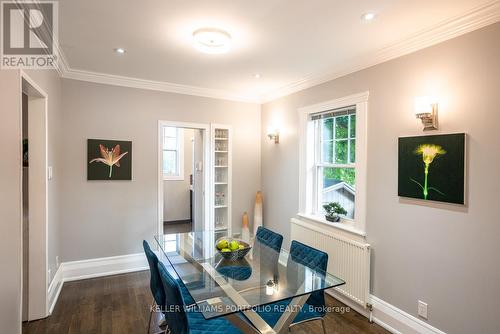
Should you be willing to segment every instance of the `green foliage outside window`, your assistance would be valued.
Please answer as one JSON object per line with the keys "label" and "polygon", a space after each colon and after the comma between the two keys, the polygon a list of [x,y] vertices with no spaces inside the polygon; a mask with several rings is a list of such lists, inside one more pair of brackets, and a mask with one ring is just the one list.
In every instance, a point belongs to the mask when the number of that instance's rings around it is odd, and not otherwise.
{"label": "green foliage outside window", "polygon": [[342,116],[340,117],[336,117],[335,128],[335,138],[338,139],[346,139],[348,136],[348,130],[349,116]]}
{"label": "green foliage outside window", "polygon": [[343,181],[352,186],[353,187],[355,187],[355,169],[353,168],[334,168],[326,167],[328,168],[324,168],[324,179],[330,179],[339,181]]}
{"label": "green foliage outside window", "polygon": [[322,162],[326,163],[345,164],[351,164],[355,163],[355,138],[356,116],[355,114],[352,115],[340,116],[324,119],[322,121]]}
{"label": "green foliage outside window", "polygon": [[335,163],[346,164],[348,159],[348,141],[346,140],[337,140],[335,144]]}
{"label": "green foliage outside window", "polygon": [[333,138],[333,130],[334,118],[323,119],[323,140],[332,140]]}

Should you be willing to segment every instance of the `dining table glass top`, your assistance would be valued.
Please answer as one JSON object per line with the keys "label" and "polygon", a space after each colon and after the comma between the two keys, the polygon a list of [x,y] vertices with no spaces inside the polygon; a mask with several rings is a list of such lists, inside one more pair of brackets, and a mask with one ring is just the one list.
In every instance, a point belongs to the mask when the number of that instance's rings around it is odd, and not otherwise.
{"label": "dining table glass top", "polygon": [[183,283],[201,313],[207,319],[223,316],[249,309],[335,287],[345,284],[343,280],[324,271],[312,269],[288,256],[288,252],[275,250],[258,241],[254,242],[250,251],[243,259],[234,261],[223,258],[217,249],[214,231],[202,231],[198,232],[159,235],[155,237],[161,249],[160,261],[172,268]]}

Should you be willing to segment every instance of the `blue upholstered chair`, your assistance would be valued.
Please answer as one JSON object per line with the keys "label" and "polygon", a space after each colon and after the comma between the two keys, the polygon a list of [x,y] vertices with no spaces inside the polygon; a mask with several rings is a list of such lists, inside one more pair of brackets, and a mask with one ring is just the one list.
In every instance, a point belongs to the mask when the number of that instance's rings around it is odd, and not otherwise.
{"label": "blue upholstered chair", "polygon": [[[150,287],[153,297],[153,301],[150,310],[150,314],[148,324],[148,332],[149,334],[151,320],[153,311],[155,304],[161,307],[161,306],[165,305],[166,301],[165,293],[158,269],[158,265],[159,261],[157,256],[151,249],[147,241],[143,240],[143,246],[149,266],[150,270]],[[188,305],[195,304],[182,282],[178,279],[181,290]]]}
{"label": "blue upholstered chair", "polygon": [[261,243],[279,252],[281,249],[282,244],[283,240],[283,236],[268,229],[261,226],[259,226],[256,233],[256,241]]}
{"label": "blue upholstered chair", "polygon": [[152,304],[150,308],[150,314],[148,324],[148,329],[147,333],[149,334],[152,315],[155,304],[159,306],[165,305],[165,294],[164,290],[158,270],[158,259],[155,253],[151,249],[147,241],[143,240],[143,246],[149,266],[150,270],[150,288],[153,296],[153,300]]}
{"label": "blue upholstered chair", "polygon": [[228,321],[222,318],[217,318],[209,320],[205,319],[202,314],[196,311],[185,309],[185,303],[179,286],[176,280],[172,277],[163,264],[164,263],[158,262],[158,269],[164,289],[166,298],[165,313],[165,318],[169,329],[172,334],[211,334],[216,333],[237,334],[241,332]]}
{"label": "blue upholstered chair", "polygon": [[[294,239],[291,244],[290,252],[288,261],[292,260],[298,263],[300,263],[312,269],[323,272],[327,272],[328,258],[328,254],[299,242]],[[294,320],[291,326],[308,321],[321,320],[324,333],[326,334],[326,330],[324,326],[325,306],[325,302],[324,291],[319,291],[311,294],[311,295],[306,302],[304,309],[309,308],[313,310],[305,310],[305,312],[300,312]]]}
{"label": "blue upholstered chair", "polygon": [[[296,262],[315,270],[326,272],[328,260],[328,254],[294,240],[291,245],[287,268],[290,272],[286,273],[292,277],[297,275],[297,273],[293,271],[295,267],[292,262]],[[326,330],[324,325],[325,305],[324,291],[319,291],[311,294],[304,306],[296,316],[290,327],[309,321],[321,320],[323,331],[326,334]],[[274,327],[282,313],[274,312],[266,312],[258,310],[259,315],[270,325]],[[283,308],[287,306],[292,300],[288,299],[283,301],[278,302],[272,305],[278,305]]]}

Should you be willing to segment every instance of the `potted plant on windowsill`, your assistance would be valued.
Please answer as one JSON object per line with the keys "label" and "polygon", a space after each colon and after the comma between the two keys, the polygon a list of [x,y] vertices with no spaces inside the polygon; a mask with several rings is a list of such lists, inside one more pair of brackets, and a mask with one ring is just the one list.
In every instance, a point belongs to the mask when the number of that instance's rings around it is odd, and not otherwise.
{"label": "potted plant on windowsill", "polygon": [[338,202],[333,202],[323,205],[323,209],[324,208],[326,212],[325,216],[326,220],[330,221],[331,222],[339,222],[340,220],[340,215],[344,215],[348,213],[347,212]]}

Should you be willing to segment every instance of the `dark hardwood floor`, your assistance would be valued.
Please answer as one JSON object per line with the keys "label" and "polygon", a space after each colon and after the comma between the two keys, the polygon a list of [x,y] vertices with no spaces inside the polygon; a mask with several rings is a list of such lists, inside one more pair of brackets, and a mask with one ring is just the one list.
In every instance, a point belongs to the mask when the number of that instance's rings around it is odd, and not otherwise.
{"label": "dark hardwood floor", "polygon": [[[139,272],[65,283],[52,315],[48,318],[23,324],[23,333],[36,334],[97,333],[146,333],[149,314],[149,309],[152,298],[149,288],[149,271]],[[351,310],[342,314],[338,313],[327,313],[326,320],[327,333],[349,334],[368,333],[389,333],[377,325],[369,323],[367,319],[356,312]],[[296,334],[317,333],[322,333],[319,320],[306,324],[294,326],[291,332]],[[332,298],[327,296],[327,305],[343,307],[344,305]],[[156,326],[158,319],[153,319],[151,333],[157,333],[160,329]]]}

